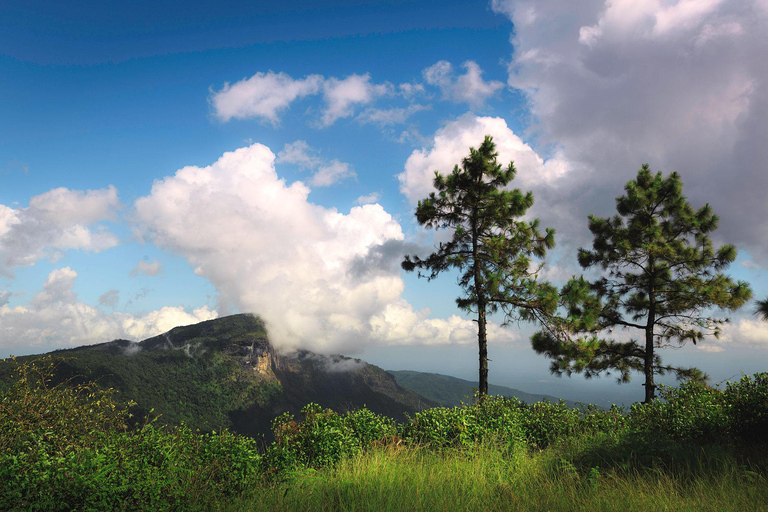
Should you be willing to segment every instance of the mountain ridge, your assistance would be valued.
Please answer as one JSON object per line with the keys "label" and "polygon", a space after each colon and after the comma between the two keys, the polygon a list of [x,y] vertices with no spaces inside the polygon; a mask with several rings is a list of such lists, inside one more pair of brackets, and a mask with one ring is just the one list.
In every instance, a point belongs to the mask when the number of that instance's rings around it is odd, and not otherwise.
{"label": "mountain ridge", "polygon": [[[239,314],[174,328],[165,333],[137,342],[120,339],[98,344],[54,351],[46,354],[60,360],[54,380],[71,382],[96,381],[100,386],[117,389],[122,400],[138,402],[133,414],[140,419],[153,409],[162,423],[177,424],[182,422],[204,431],[227,428],[245,435],[271,437],[271,423],[274,417],[285,412],[296,414],[308,403],[313,402],[339,412],[366,406],[372,411],[398,419],[438,404],[398,385],[392,375],[364,361],[340,355],[327,356],[303,350],[288,354],[279,354],[271,344],[263,321],[251,314]],[[7,360],[0,364],[0,381],[9,382],[12,367]],[[43,355],[20,357],[16,360],[33,360]]]}
{"label": "mountain ridge", "polygon": [[[471,403],[473,396],[473,388],[477,389],[477,382],[469,381],[448,375],[408,370],[386,370],[395,377],[398,384],[444,406],[457,406],[461,403]],[[551,395],[531,393],[499,385],[489,384],[489,394],[510,397],[516,397],[521,401],[529,404],[546,398],[551,402],[557,402],[562,399]],[[570,407],[576,407],[576,402],[569,400],[562,400]]]}

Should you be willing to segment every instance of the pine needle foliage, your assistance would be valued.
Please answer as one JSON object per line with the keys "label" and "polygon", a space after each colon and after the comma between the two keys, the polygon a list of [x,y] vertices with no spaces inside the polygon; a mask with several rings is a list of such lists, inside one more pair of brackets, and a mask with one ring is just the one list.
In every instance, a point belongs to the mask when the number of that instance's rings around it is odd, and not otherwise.
{"label": "pine needle foliage", "polygon": [[428,228],[453,230],[451,241],[440,243],[436,251],[425,259],[408,255],[402,263],[402,268],[407,271],[418,269],[419,275],[430,280],[449,269],[459,269],[458,283],[465,293],[456,300],[458,307],[477,314],[479,355],[479,390],[481,397],[488,394],[488,375],[486,315],[502,309],[508,321],[543,319],[557,307],[557,294],[554,287],[537,282],[539,266],[534,264],[533,258],[543,258],[547,250],[554,247],[554,230],[548,229],[542,234],[539,229],[539,219],[528,222],[519,220],[534,203],[533,193],[506,188],[517,172],[512,162],[504,169],[497,161],[498,154],[491,137],[487,135],[478,149],[470,148],[470,154],[446,176],[435,171],[434,186],[436,190],[417,204],[416,221]]}
{"label": "pine needle foliage", "polygon": [[[626,183],[624,195],[616,199],[617,214],[609,219],[589,215],[589,228],[594,237],[592,249],[579,249],[578,260],[583,269],[602,269],[604,276],[590,283],[583,278],[573,279],[561,290],[562,301],[569,312],[560,329],[537,332],[532,339],[534,350],[552,359],[551,372],[558,374],[584,373],[588,377],[617,370],[620,382],[629,382],[632,370],[645,375],[645,403],[650,402],[655,396],[654,374],[674,373],[678,379],[702,380],[707,378],[699,369],[664,365],[656,350],[668,347],[680,347],[690,341],[695,344],[708,336],[718,337],[727,318],[714,315],[714,309],[736,310],[751,298],[752,292],[747,282],[735,281],[722,273],[736,259],[736,249],[732,244],[715,248],[709,236],[717,227],[719,219],[708,204],[695,211],[682,193],[683,184],[677,172],[664,177],[661,172],[654,174],[646,163],[639,171],[636,178]],[[640,335],[622,342],[609,336],[618,327]],[[569,332],[578,334],[576,338],[562,334]]]}
{"label": "pine needle foliage", "polygon": [[768,298],[764,300],[757,301],[757,305],[755,313],[764,321],[768,321]]}

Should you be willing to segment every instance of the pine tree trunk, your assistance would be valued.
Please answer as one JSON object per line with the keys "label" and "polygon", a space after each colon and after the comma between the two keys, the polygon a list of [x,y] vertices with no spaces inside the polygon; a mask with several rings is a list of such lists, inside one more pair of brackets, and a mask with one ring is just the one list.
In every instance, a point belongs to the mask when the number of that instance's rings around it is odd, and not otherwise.
{"label": "pine tree trunk", "polygon": [[473,264],[475,293],[478,311],[478,336],[479,358],[479,375],[478,390],[481,401],[488,393],[488,369],[487,346],[486,319],[486,302],[483,285],[480,260],[479,261],[478,231],[476,214],[473,214],[471,222],[473,253]]}
{"label": "pine tree trunk", "polygon": [[653,360],[654,356],[653,331],[652,326],[650,329],[646,328],[646,335],[645,358],[644,364],[645,382],[645,396],[644,403],[650,403],[655,397],[655,390],[654,375]]}
{"label": "pine tree trunk", "polygon": [[479,363],[479,385],[478,390],[481,398],[488,394],[488,367],[487,348],[486,317],[485,304],[478,305],[478,327]]}
{"label": "pine tree trunk", "polygon": [[654,271],[655,272],[654,258],[652,256],[649,260],[649,267],[651,274],[648,291],[649,301],[649,309],[647,322],[645,330],[645,358],[644,362],[645,384],[645,398],[643,403],[650,403],[655,397],[654,368],[654,332],[656,311]]}

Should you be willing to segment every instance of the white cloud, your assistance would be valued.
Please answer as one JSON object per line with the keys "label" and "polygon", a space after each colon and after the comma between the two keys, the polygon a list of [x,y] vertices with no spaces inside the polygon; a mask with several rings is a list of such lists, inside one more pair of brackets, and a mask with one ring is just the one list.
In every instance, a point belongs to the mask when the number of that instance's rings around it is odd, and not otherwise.
{"label": "white cloud", "polygon": [[239,119],[258,118],[275,123],[279,121],[278,114],[289,106],[292,102],[305,96],[317,94],[321,89],[323,82],[323,77],[319,75],[310,75],[302,79],[294,79],[283,72],[277,73],[270,71],[266,73],[260,72],[249,78],[241,80],[232,85],[226,83],[220,91],[212,92],[210,100],[216,116],[225,123],[233,118]]}
{"label": "white cloud", "polygon": [[[381,313],[372,318],[371,323],[375,338],[394,345],[410,344],[431,345],[471,345],[477,343],[477,324],[472,320],[453,315],[446,319],[428,318],[429,310],[415,311],[410,304],[401,299],[388,304]],[[487,326],[487,334],[489,342],[496,343],[503,343],[517,341],[517,337],[512,332],[490,322]]]}
{"label": "white cloud", "polygon": [[311,179],[309,183],[313,186],[322,187],[327,187],[347,179],[356,177],[356,173],[353,171],[348,163],[338,161],[334,159],[325,165],[321,165]]}
{"label": "white cloud", "polygon": [[326,106],[322,113],[321,126],[331,126],[337,119],[353,116],[355,106],[369,104],[381,96],[392,93],[393,87],[389,84],[374,84],[370,82],[370,74],[361,75],[353,74],[341,80],[334,78],[326,80],[323,87]]}
{"label": "white cloud", "polygon": [[479,147],[486,135],[492,135],[498,154],[498,160],[504,167],[512,160],[518,172],[511,186],[516,187],[529,187],[534,184],[551,182],[566,174],[568,170],[567,163],[555,157],[546,162],[515,134],[507,125],[505,119],[492,117],[478,117],[471,114],[466,114],[455,121],[448,123],[434,135],[432,147],[413,151],[405,164],[404,171],[398,175],[401,192],[414,204],[425,197],[433,190],[434,170],[447,174],[468,155],[470,147]]}
{"label": "white cloud", "polygon": [[418,104],[413,104],[403,108],[394,108],[386,109],[368,108],[355,118],[362,124],[375,124],[381,126],[388,126],[405,123],[412,115],[420,111],[427,110],[431,107]]}
{"label": "white cloud", "polygon": [[[128,313],[116,312],[107,315],[99,309],[80,302],[73,290],[77,274],[70,266],[52,270],[41,289],[28,304],[11,307],[6,304],[0,305],[0,348],[4,351],[22,350],[26,352],[46,352],[54,349],[105,342],[120,338],[138,340],[159,334],[179,325],[191,324],[217,317],[217,313],[206,306],[195,310],[190,315],[181,307],[166,307],[139,317]],[[113,295],[107,292],[107,301]]]}
{"label": "white cloud", "polygon": [[360,196],[356,199],[355,203],[360,205],[378,203],[380,196],[380,194],[375,192],[370,194]]}
{"label": "white cloud", "polygon": [[123,314],[121,315],[121,328],[130,339],[138,340],[145,339],[170,330],[178,326],[189,325],[213,319],[218,317],[218,313],[207,306],[194,309],[191,314],[186,312],[182,306],[165,306],[159,310],[153,311],[141,317]]}
{"label": "white cloud", "polygon": [[733,324],[727,325],[724,329],[724,335],[721,340],[725,343],[735,343],[748,346],[753,348],[768,349],[768,322],[755,319],[746,318],[742,318]]}
{"label": "white cloud", "polygon": [[139,275],[156,276],[161,272],[162,268],[162,263],[158,261],[154,259],[150,262],[140,260],[135,268],[130,271],[130,277],[136,277]]}
{"label": "white cloud", "polygon": [[[151,194],[136,201],[136,216],[148,234],[160,246],[181,254],[188,259],[197,274],[210,280],[221,294],[221,302],[261,316],[267,322],[271,339],[281,348],[305,348],[320,352],[356,352],[368,343],[436,343],[464,340],[463,332],[473,326],[469,321],[426,319],[426,312],[413,312],[402,298],[404,284],[400,276],[399,264],[407,248],[400,225],[378,204],[359,205],[344,213],[308,202],[309,188],[299,181],[289,185],[275,173],[273,153],[263,145],[255,144],[226,154],[206,168],[187,167],[153,185]],[[429,327],[433,335],[421,331]]]}
{"label": "white cloud", "polygon": [[9,276],[14,267],[34,265],[38,261],[45,258],[54,260],[61,256],[63,251],[77,249],[94,252],[98,252],[118,245],[118,239],[98,223],[113,219],[116,211],[120,206],[116,189],[111,186],[105,189],[84,192],[60,188],[54,189],[31,198],[28,207],[14,209],[0,204],[0,275]]}
{"label": "white cloud", "polygon": [[278,153],[276,163],[288,163],[296,165],[303,169],[309,169],[313,170],[323,163],[322,159],[315,155],[316,151],[308,145],[307,141],[298,140],[293,143],[286,144],[282,150]]}
{"label": "white cloud", "polygon": [[579,3],[566,0],[512,1],[494,1],[493,8],[510,16],[514,26],[508,84],[526,93],[533,118],[532,129],[539,143],[557,148],[578,172],[562,185],[570,190],[570,196],[558,194],[576,219],[585,219],[588,212],[607,216],[614,207],[613,200],[644,161],[656,170],[679,172],[685,184],[685,193],[695,207],[710,203],[722,221],[718,235],[728,242],[747,245],[756,257],[768,259],[768,205],[764,192],[768,187],[768,146],[764,142],[768,127],[768,66],[764,65],[768,49],[768,17],[758,2],[726,2],[722,0],[597,0]]}
{"label": "white cloud", "polygon": [[438,61],[437,63],[423,70],[422,74],[427,83],[440,88],[445,99],[459,103],[466,102],[473,108],[479,108],[499,90],[503,88],[504,84],[498,81],[484,81],[482,77],[482,71],[477,63],[473,61],[466,61],[462,66],[467,72],[454,79],[453,69],[451,63],[446,61]]}
{"label": "white cloud", "polygon": [[280,163],[288,163],[296,165],[305,170],[312,170],[313,174],[309,181],[312,186],[321,187],[325,187],[333,185],[347,179],[356,178],[356,174],[349,164],[335,159],[327,161],[318,156],[318,151],[311,147],[304,140],[299,140],[293,143],[285,145],[282,151],[279,152],[275,162]]}

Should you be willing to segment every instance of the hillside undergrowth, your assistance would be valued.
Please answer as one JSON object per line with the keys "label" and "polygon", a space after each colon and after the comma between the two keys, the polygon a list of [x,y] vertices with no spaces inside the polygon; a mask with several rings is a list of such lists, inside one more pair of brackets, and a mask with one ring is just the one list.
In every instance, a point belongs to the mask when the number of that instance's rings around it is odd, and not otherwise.
{"label": "hillside undergrowth", "polygon": [[538,402],[530,405],[504,397],[489,397],[461,407],[424,409],[402,424],[363,408],[340,414],[309,403],[298,419],[286,413],[273,420],[275,441],[269,444],[223,430],[203,433],[182,425],[164,426],[149,417],[136,422],[111,390],[100,389],[91,383],[52,383],[56,363],[51,357],[17,364],[14,382],[0,396],[0,510],[127,510],[242,508],[272,510],[570,510],[584,508],[604,510],[757,510],[768,508],[768,447],[763,436],[768,429],[768,372],[744,377],[721,391],[696,382],[662,390],[661,399],[629,409],[569,408],[563,403]]}

